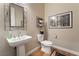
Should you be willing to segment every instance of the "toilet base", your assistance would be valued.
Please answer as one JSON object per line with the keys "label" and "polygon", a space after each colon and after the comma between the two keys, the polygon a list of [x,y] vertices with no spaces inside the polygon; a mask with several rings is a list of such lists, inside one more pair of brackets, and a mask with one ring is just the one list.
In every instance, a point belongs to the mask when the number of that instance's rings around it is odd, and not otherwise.
{"label": "toilet base", "polygon": [[45,52],[46,53],[51,53],[52,48],[49,46],[47,46],[41,45],[41,51]]}

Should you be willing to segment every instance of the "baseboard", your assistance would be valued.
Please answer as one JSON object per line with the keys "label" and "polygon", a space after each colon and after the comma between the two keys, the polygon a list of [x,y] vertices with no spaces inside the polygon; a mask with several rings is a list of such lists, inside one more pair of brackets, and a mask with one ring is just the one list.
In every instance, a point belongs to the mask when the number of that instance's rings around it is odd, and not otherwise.
{"label": "baseboard", "polygon": [[38,49],[39,48],[41,47],[39,46],[37,47],[36,47],[30,51],[26,53],[26,56],[28,56]]}

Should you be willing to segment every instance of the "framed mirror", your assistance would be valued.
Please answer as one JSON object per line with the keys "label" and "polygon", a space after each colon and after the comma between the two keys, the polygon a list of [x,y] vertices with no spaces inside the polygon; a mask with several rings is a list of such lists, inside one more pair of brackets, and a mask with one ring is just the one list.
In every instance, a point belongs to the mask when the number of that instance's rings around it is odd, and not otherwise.
{"label": "framed mirror", "polygon": [[24,8],[23,7],[16,4],[10,3],[9,6],[9,26],[12,27],[17,27],[24,28]]}

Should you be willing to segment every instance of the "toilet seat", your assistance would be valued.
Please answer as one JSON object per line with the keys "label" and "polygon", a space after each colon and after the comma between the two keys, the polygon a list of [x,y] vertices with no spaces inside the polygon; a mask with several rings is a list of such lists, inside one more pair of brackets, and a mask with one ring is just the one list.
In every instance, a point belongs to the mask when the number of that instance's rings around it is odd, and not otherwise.
{"label": "toilet seat", "polygon": [[44,41],[43,41],[40,43],[46,46],[52,46],[53,43],[51,41],[46,40]]}

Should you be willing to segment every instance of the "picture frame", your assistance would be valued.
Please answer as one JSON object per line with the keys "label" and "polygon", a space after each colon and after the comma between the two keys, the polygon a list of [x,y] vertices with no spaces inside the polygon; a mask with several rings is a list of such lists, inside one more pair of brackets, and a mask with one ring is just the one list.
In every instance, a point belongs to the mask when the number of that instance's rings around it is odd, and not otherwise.
{"label": "picture frame", "polygon": [[61,28],[59,29],[63,28],[61,29],[68,28],[72,28],[72,24],[73,26],[72,22],[73,24],[72,19],[73,21],[72,17],[73,19],[72,12],[73,11],[69,11],[67,12],[61,13],[51,16],[50,15],[48,21],[49,25],[48,23],[50,29],[54,29],[52,28],[56,29]]}

